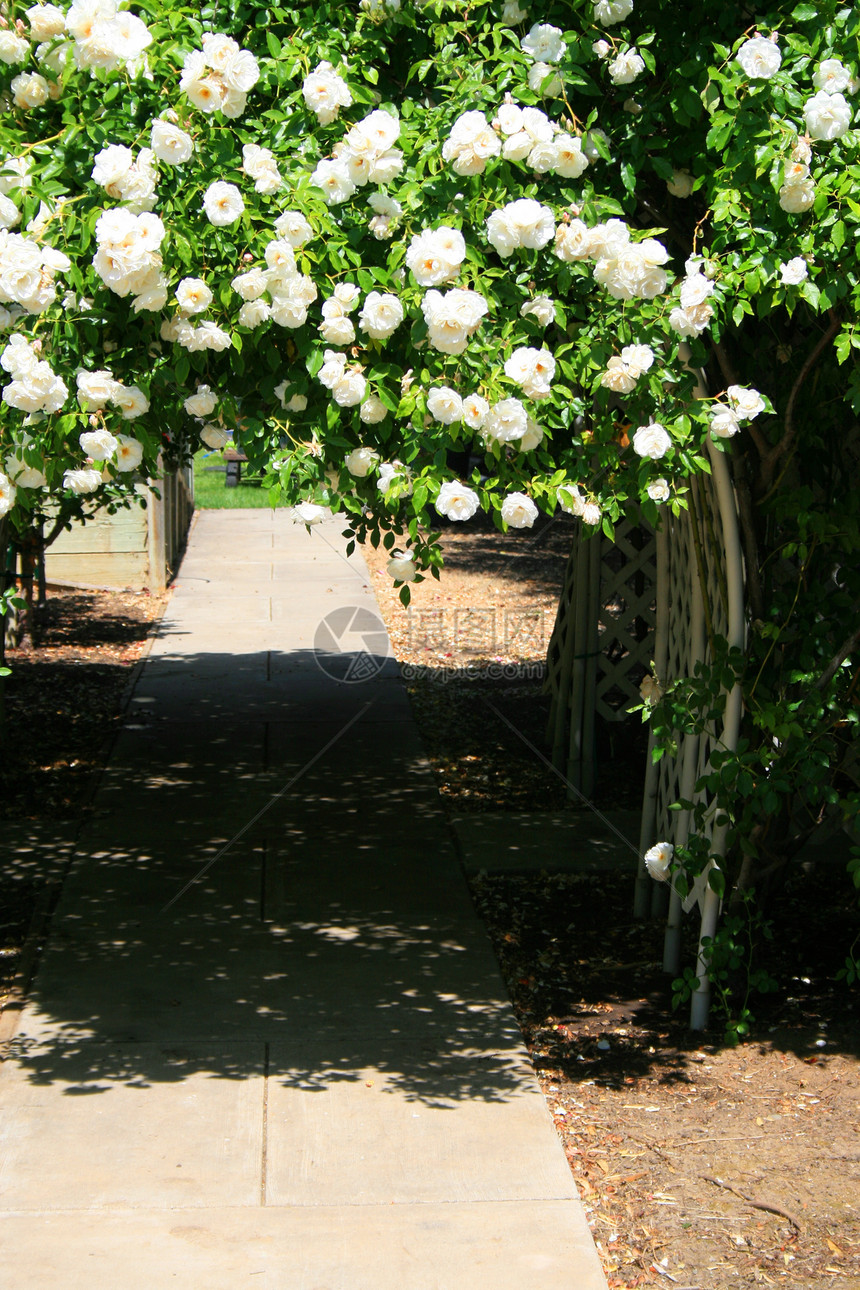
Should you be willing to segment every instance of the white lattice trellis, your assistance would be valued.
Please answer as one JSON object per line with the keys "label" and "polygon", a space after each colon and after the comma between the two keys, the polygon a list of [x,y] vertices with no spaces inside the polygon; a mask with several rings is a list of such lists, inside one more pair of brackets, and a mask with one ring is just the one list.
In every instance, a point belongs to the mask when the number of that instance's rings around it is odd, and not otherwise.
{"label": "white lattice trellis", "polygon": [[639,683],[653,660],[656,606],[657,544],[653,529],[624,521],[616,526],[614,542],[603,536],[575,538],[547,657],[547,684],[552,696],[549,728],[554,763],[577,789],[589,795],[593,791],[595,715],[612,722],[625,718],[628,704],[639,699]]}
{"label": "white lattice trellis", "polygon": [[[725,456],[710,444],[712,477],[702,476],[691,485],[690,512],[668,520],[658,539],[657,620],[654,655],[657,674],[662,683],[693,674],[696,662],[708,658],[708,635],[722,635],[733,647],[744,644],[743,571],[735,500]],[[677,800],[698,801],[694,786],[707,771],[714,747],[733,749],[737,743],[741,712],[740,686],[724,696],[721,714],[703,734],[682,736],[678,756],[652,763],[649,752],[640,844],[640,855],[658,840],[672,841],[677,848],[689,839],[692,812],[668,810]],[[676,975],[680,966],[680,934],[682,913],[698,905],[701,917],[697,971],[698,985],[691,1005],[691,1026],[701,1029],[707,1022],[710,994],[701,938],[715,935],[720,901],[708,882],[709,871],[725,853],[726,827],[714,824],[714,805],[705,801],[711,861],[683,902],[676,891],[671,891],[664,948],[664,969]],[[664,889],[653,883],[640,859],[634,908],[639,916],[658,911]]]}

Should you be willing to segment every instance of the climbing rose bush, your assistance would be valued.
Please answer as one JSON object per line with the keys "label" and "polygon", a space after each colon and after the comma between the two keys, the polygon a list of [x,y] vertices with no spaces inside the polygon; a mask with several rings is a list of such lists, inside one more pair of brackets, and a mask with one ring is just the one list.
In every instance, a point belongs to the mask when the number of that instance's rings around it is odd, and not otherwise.
{"label": "climbing rose bush", "polygon": [[[188,5],[78,0],[71,5],[5,5],[0,34],[0,362],[3,368],[2,508],[14,532],[133,498],[141,480],[235,434],[274,492],[308,522],[328,507],[357,535],[398,548],[391,574],[404,584],[440,563],[436,515],[463,523],[481,510],[503,527],[526,528],[560,508],[608,534],[628,510],[652,519],[687,505],[690,477],[708,469],[708,446],[741,441],[761,413],[764,437],[778,435],[779,387],[756,387],[735,337],[769,318],[835,318],[828,340],[843,363],[857,346],[857,12],[828,2],[750,14],[737,3],[704,14],[638,0],[531,4],[434,0],[264,8],[254,3]],[[846,363],[835,397],[858,403],[857,365]],[[696,368],[710,374],[709,396],[696,395]],[[738,374],[713,357],[734,345]]]}

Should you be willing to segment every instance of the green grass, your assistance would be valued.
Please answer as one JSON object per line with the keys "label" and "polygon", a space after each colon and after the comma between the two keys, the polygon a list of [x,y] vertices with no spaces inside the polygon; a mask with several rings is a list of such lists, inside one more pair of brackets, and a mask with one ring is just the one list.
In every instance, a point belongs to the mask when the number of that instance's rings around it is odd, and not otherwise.
{"label": "green grass", "polygon": [[267,490],[258,482],[246,482],[244,475],[236,487],[226,488],[226,464],[222,453],[204,449],[196,454],[194,460],[194,492],[195,506],[202,509],[262,508],[270,506]]}

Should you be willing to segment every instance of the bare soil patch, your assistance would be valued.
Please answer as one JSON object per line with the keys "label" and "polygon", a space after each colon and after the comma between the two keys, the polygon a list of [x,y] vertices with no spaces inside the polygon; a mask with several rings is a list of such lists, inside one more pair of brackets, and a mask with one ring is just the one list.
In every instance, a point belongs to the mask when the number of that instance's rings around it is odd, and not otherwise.
{"label": "bare soil patch", "polygon": [[[473,897],[486,922],[537,1072],[589,1218],[611,1290],[657,1285],[695,1290],[774,1285],[800,1290],[819,1286],[860,1287],[860,1129],[856,993],[834,979],[856,931],[857,903],[842,861],[796,873],[770,911],[775,933],[764,961],[783,988],[751,1002],[758,1022],[751,1040],[737,1049],[723,1047],[718,1015],[710,1032],[693,1033],[672,1009],[670,981],[661,971],[663,926],[631,918],[633,869],[624,860],[617,873],[485,873],[472,881]],[[384,552],[365,551],[396,654],[410,675],[410,694],[442,795],[452,812],[582,810],[540,759],[548,707],[540,675],[571,533],[556,523],[529,537],[468,525],[445,531],[446,570],[416,587],[410,611],[403,611],[386,571]],[[639,806],[645,751],[641,727],[634,721],[603,732],[595,803],[605,812]],[[532,622],[533,634],[498,636],[498,622]],[[502,713],[527,740],[510,733],[495,714]],[[695,955],[691,922],[685,956]]]}

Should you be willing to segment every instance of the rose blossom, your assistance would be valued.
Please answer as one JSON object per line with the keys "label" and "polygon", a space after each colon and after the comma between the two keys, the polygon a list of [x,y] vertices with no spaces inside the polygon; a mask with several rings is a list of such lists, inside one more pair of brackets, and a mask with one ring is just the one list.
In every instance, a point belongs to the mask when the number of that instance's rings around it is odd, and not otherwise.
{"label": "rose blossom", "polygon": [[17,491],[15,486],[5,473],[0,472],[0,517],[4,516],[12,509],[15,504]]}
{"label": "rose blossom", "polygon": [[84,468],[82,469],[72,469],[65,471],[63,479],[63,486],[77,495],[86,495],[95,492],[103,482],[101,472],[92,468]]}
{"label": "rose blossom", "polygon": [[427,403],[428,410],[435,419],[444,425],[450,425],[460,421],[463,415],[463,403],[461,397],[452,389],[444,386],[431,389],[428,394]]}
{"label": "rose blossom", "polygon": [[374,339],[384,340],[391,336],[404,318],[404,310],[397,297],[391,294],[372,291],[366,298],[359,317],[361,329]]}
{"label": "rose blossom", "polygon": [[851,127],[852,107],[841,93],[829,94],[820,89],[805,105],[803,111],[808,133],[812,140],[831,141],[842,136]]}
{"label": "rose blossom", "polygon": [[657,881],[667,881],[669,874],[669,870],[674,854],[674,845],[667,842],[660,842],[648,850],[643,857],[647,871],[651,877]]}
{"label": "rose blossom", "polygon": [[644,426],[640,426],[635,432],[632,443],[634,451],[642,457],[648,457],[654,460],[661,458],[672,446],[671,438],[663,426],[657,422]]}
{"label": "rose blossom", "polygon": [[121,435],[117,437],[117,447],[114,465],[118,473],[129,473],[139,466],[143,457],[143,446],[138,440],[131,436]]}
{"label": "rose blossom", "polygon": [[219,227],[225,227],[239,220],[244,212],[244,202],[239,190],[235,185],[221,181],[216,181],[207,188],[203,200],[203,208],[207,217],[212,224]]}
{"label": "rose blossom", "polygon": [[190,415],[201,418],[208,416],[214,411],[217,401],[216,396],[208,385],[200,385],[194,394],[186,398],[183,405],[186,412]]}
{"label": "rose blossom", "polygon": [[379,453],[366,446],[361,446],[353,451],[344,459],[344,465],[347,471],[356,478],[365,478],[379,461]]}
{"label": "rose blossom", "polygon": [[537,506],[527,495],[519,492],[515,492],[506,496],[501,507],[501,517],[508,526],[514,528],[528,528],[532,527],[539,514]]}
{"label": "rose blossom", "polygon": [[770,40],[760,36],[745,40],[735,56],[735,60],[750,79],[771,79],[781,66],[781,53],[777,45]]}
{"label": "rose blossom", "polygon": [[806,260],[798,255],[780,266],[780,280],[782,284],[791,286],[798,285],[808,277],[808,266]]}
{"label": "rose blossom", "polygon": [[647,485],[647,494],[650,499],[658,504],[667,501],[671,495],[669,486],[665,478],[660,477]]}
{"label": "rose blossom", "polygon": [[206,424],[200,432],[200,437],[202,442],[213,451],[218,451],[224,448],[229,440],[230,436],[228,432],[223,428],[213,424]]}
{"label": "rose blossom", "polygon": [[441,487],[435,503],[435,508],[439,514],[455,521],[464,521],[470,519],[480,507],[480,500],[477,494],[473,490],[457,481],[446,481]]}
{"label": "rose blossom", "polygon": [[754,389],[741,387],[737,385],[731,385],[727,388],[726,395],[730,405],[739,419],[753,419],[766,409],[761,393]]}
{"label": "rose blossom", "polygon": [[94,461],[105,461],[114,454],[118,445],[117,438],[106,429],[101,428],[96,430],[82,433],[79,437],[79,443],[83,452]]}
{"label": "rose blossom", "polygon": [[414,563],[414,554],[410,549],[406,551],[395,549],[387,563],[386,568],[387,572],[396,582],[407,583],[415,580],[418,572]]}
{"label": "rose blossom", "polygon": [[194,148],[191,136],[183,130],[167,121],[159,119],[152,121],[150,141],[151,148],[156,157],[167,164],[176,165],[182,164],[191,158]]}
{"label": "rose blossom", "polygon": [[595,0],[594,9],[594,19],[605,26],[614,25],[628,17],[633,10],[635,0]]}
{"label": "rose blossom", "polygon": [[205,311],[212,302],[213,294],[211,290],[202,279],[190,277],[181,280],[176,289],[175,295],[180,308],[184,313],[193,314]]}

